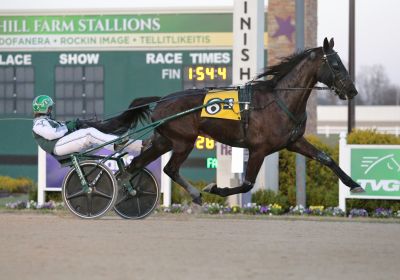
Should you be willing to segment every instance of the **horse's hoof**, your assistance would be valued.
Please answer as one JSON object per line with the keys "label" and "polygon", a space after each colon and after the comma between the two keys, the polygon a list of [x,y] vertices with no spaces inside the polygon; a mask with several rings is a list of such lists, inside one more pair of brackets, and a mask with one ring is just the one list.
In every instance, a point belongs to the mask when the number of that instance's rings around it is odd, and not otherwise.
{"label": "horse's hoof", "polygon": [[350,192],[353,193],[363,193],[366,191],[360,186],[356,186],[358,187],[354,187],[350,189]]}
{"label": "horse's hoof", "polygon": [[202,206],[202,199],[200,194],[199,196],[193,199],[192,202],[200,206]]}
{"label": "horse's hoof", "polygon": [[210,193],[214,193],[214,191],[217,187],[217,184],[215,183],[211,183],[209,184],[201,190],[204,192]]}

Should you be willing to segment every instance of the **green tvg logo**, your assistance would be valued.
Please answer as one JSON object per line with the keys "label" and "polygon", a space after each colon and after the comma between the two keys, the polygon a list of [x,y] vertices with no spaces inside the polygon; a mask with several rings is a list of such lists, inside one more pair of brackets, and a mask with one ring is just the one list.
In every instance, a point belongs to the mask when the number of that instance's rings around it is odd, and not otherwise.
{"label": "green tvg logo", "polygon": [[351,177],[359,183],[364,189],[366,191],[365,196],[400,196],[400,149],[380,149],[374,148],[364,149],[351,149]]}

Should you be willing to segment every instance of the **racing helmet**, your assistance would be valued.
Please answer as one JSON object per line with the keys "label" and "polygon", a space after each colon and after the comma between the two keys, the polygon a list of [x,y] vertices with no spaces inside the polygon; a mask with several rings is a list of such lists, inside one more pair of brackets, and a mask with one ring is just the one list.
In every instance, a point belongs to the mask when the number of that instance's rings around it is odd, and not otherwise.
{"label": "racing helmet", "polygon": [[49,113],[49,109],[54,105],[52,98],[46,95],[38,95],[33,101],[32,105],[33,111],[36,115],[37,113],[41,114],[47,114]]}

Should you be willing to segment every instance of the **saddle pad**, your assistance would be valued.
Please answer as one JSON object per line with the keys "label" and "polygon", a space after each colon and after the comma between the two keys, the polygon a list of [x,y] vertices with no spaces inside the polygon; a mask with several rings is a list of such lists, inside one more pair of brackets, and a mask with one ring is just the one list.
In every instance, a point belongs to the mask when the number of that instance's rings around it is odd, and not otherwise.
{"label": "saddle pad", "polygon": [[210,91],[205,96],[203,104],[206,105],[207,103],[217,101],[217,100],[224,101],[224,103],[215,103],[210,105],[203,108],[201,113],[201,117],[212,118],[228,119],[233,120],[241,120],[240,111],[238,92],[237,90],[227,90],[225,91],[216,90]]}

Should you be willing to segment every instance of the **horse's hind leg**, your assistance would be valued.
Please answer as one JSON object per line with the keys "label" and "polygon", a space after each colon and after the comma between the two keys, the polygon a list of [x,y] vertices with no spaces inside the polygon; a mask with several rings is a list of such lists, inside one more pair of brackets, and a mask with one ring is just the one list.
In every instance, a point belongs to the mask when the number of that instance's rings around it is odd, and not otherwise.
{"label": "horse's hind leg", "polygon": [[151,138],[151,145],[143,150],[141,154],[134,158],[127,168],[127,172],[132,173],[136,170],[142,169],[149,164],[165,153],[172,149],[172,145],[170,141],[166,138],[157,133],[155,133]]}
{"label": "horse's hind leg", "polygon": [[364,192],[361,186],[357,183],[343,171],[331,157],[324,152],[319,150],[307,141],[305,138],[301,137],[301,138],[287,147],[288,150],[299,153],[310,158],[315,160],[323,164],[331,169],[339,178],[343,183],[349,187],[351,192],[355,193]]}
{"label": "horse's hind leg", "polygon": [[183,143],[179,142],[174,144],[173,152],[169,161],[164,168],[164,172],[175,182],[182,186],[191,196],[193,202],[200,205],[202,204],[201,195],[200,191],[198,190],[182,177],[179,172],[180,167],[187,158],[193,148],[193,143]]}
{"label": "horse's hind leg", "polygon": [[203,189],[203,191],[214,194],[224,197],[232,195],[241,193],[245,193],[249,191],[253,188],[257,175],[260,169],[263,162],[265,156],[265,152],[260,150],[255,151],[250,151],[249,158],[246,170],[246,174],[245,179],[242,185],[237,187],[230,188],[228,187],[220,188],[214,183],[210,184]]}

